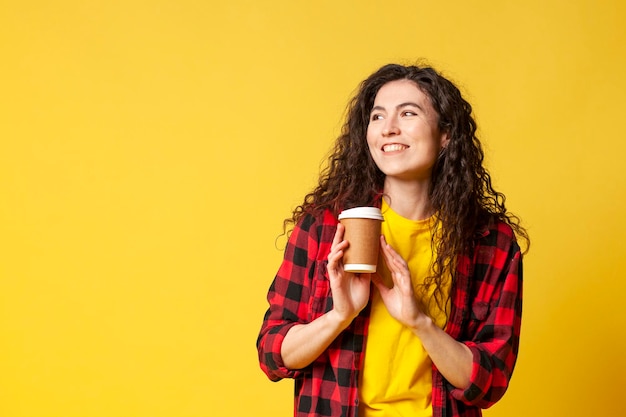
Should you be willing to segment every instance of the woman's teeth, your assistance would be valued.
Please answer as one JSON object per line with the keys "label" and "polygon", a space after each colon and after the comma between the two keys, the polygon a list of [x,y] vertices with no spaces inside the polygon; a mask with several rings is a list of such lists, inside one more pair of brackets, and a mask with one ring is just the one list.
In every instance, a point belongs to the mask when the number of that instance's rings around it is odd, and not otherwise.
{"label": "woman's teeth", "polygon": [[399,151],[407,148],[407,146],[400,144],[391,144],[383,146],[383,152],[388,152]]}

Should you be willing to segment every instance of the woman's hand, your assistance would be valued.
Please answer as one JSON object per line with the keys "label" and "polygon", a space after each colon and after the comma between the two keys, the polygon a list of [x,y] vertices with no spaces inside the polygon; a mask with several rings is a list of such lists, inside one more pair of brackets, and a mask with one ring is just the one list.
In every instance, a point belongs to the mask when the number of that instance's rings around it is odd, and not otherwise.
{"label": "woman's hand", "polygon": [[369,300],[370,290],[371,274],[357,274],[345,272],[343,266],[343,258],[344,252],[350,243],[343,239],[345,229],[342,224],[338,224],[328,257],[327,271],[328,271],[333,301],[333,310],[340,320],[347,323],[351,322],[367,304]]}
{"label": "woman's hand", "polygon": [[345,272],[343,268],[343,254],[349,243],[343,239],[344,229],[343,225],[339,224],[333,240],[328,258],[328,264],[327,268],[333,300],[333,309],[325,314],[306,324],[297,324],[288,331],[281,346],[281,355],[285,366],[290,369],[301,369],[309,365],[320,356],[337,337],[352,321],[367,304],[369,300],[371,280],[371,274],[356,274]]}
{"label": "woman's hand", "polygon": [[393,283],[393,288],[388,288],[382,280],[379,275],[376,274],[371,278],[381,295],[382,300],[391,316],[407,327],[414,329],[425,323],[429,320],[428,316],[422,311],[415,296],[411,275],[406,262],[386,241],[383,235],[380,239],[380,245],[383,256],[390,273]]}

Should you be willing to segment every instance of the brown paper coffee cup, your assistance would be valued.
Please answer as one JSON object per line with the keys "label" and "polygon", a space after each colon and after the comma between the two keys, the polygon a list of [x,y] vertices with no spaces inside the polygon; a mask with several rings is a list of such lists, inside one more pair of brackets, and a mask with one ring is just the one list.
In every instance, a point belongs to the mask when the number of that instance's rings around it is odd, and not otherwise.
{"label": "brown paper coffee cup", "polygon": [[375,273],[377,268],[381,227],[381,223],[383,219],[380,209],[373,207],[359,207],[342,211],[338,217],[340,221],[345,227],[344,239],[349,242],[349,246],[346,250],[343,258],[344,270],[348,272],[359,273]]}

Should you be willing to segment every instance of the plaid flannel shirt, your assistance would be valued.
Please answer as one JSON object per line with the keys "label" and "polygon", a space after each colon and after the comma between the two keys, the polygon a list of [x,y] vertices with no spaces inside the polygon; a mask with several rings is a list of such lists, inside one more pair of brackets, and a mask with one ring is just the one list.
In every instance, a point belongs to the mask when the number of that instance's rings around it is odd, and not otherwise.
{"label": "plaid flannel shirt", "polygon": [[[260,367],[273,382],[287,377],[295,379],[295,394],[294,415],[298,417],[329,416],[358,417],[358,385],[368,327],[369,306],[365,308],[350,325],[338,336],[321,356],[306,368],[297,370],[285,368],[281,355],[281,344],[290,328],[297,324],[308,323],[332,309],[332,300],[326,268],[327,260],[337,223],[336,218],[328,211],[319,218],[307,215],[294,228],[285,251],[284,259],[268,292],[269,308],[266,312],[257,342]],[[473,366],[470,386],[464,390],[455,388],[433,367],[432,409],[434,417],[481,417],[481,408],[487,408],[500,399],[506,390],[516,361],[519,343],[522,303],[522,256],[511,228],[502,222],[492,222],[481,234],[471,255],[467,254],[458,256],[456,274],[451,291],[451,311],[445,331],[455,339],[467,345],[473,353]]]}

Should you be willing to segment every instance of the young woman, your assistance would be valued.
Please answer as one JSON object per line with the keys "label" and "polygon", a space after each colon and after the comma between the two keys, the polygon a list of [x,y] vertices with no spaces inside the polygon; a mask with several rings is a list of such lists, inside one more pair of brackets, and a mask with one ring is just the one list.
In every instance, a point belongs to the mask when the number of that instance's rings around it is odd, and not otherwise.
{"label": "young woman", "polygon": [[[295,378],[295,416],[476,416],[500,399],[507,388],[517,358],[522,306],[522,254],[516,238],[529,242],[517,218],[505,209],[504,195],[494,190],[488,173],[482,165],[483,155],[470,107],[453,84],[430,67],[386,65],[364,80],[349,107],[346,124],[317,186],[285,223],[293,225],[282,264],[268,292],[269,305],[257,342],[260,366],[270,379]],[[381,257],[377,274],[354,274],[343,271],[342,256],[350,242],[343,240],[344,229],[336,217],[344,209],[367,205],[380,207],[384,217],[381,240]]]}

